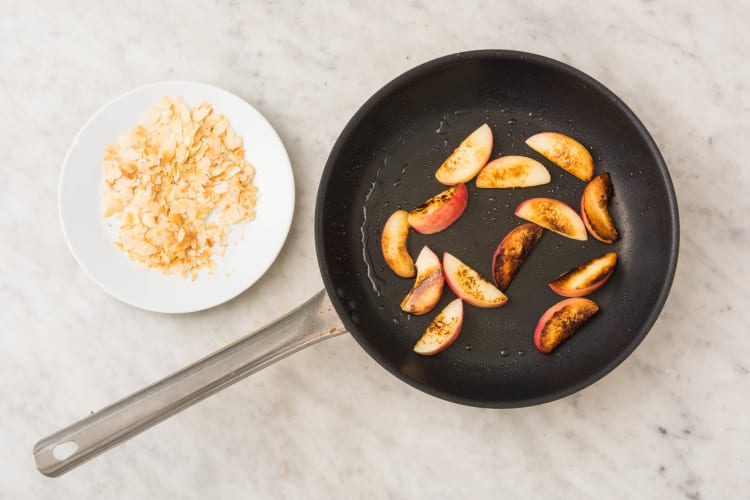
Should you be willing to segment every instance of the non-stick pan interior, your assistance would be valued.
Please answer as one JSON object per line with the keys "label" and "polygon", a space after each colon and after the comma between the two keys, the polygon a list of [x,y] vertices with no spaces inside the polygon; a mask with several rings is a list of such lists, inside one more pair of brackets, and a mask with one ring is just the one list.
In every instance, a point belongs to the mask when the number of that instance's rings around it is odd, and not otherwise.
{"label": "non-stick pan interior", "polygon": [[[401,379],[429,393],[459,403],[493,407],[513,407],[539,403],[567,395],[597,380],[621,362],[642,340],[660,312],[673,277],[678,247],[677,209],[668,173],[654,142],[634,115],[604,87],[572,68],[539,56],[507,51],[483,51],[450,56],[422,65],[391,82],[368,101],[349,123],[333,149],[323,175],[316,208],[316,245],[324,280],[336,308],[351,333],[373,358]],[[521,189],[479,189],[469,182],[470,200],[464,215],[446,231],[432,235],[410,234],[409,249],[414,258],[425,244],[439,254],[449,251],[490,279],[492,254],[505,233],[523,222],[512,213],[521,200],[541,196],[559,199],[578,209],[585,183],[549,163],[523,143],[528,136],[541,131],[560,131],[577,139],[592,151],[597,173],[610,172],[616,194],[609,208],[622,236],[615,245],[605,245],[591,238],[586,242],[574,241],[547,231],[508,290],[509,302],[499,309],[480,309],[466,304],[463,329],[455,345],[432,358],[414,354],[411,347],[439,310],[455,297],[447,286],[437,309],[423,316],[410,316],[398,307],[414,280],[398,278],[385,264],[380,249],[380,234],[387,217],[398,208],[410,210],[446,187],[434,180],[434,172],[463,138],[484,122],[490,124],[496,140],[492,157],[519,153],[539,160],[549,168],[553,182],[544,186]],[[590,296],[602,310],[581,330],[548,356],[534,349],[533,331],[541,314],[561,298],[550,290],[547,283],[569,268],[608,251],[616,251],[620,262],[610,282]]]}

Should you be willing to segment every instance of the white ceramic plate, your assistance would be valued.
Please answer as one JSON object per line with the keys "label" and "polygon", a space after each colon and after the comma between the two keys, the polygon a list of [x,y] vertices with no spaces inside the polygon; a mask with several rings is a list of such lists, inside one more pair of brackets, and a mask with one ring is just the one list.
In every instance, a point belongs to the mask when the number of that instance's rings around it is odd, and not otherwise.
{"label": "white ceramic plate", "polygon": [[[86,273],[102,288],[121,301],[146,310],[168,313],[186,313],[210,308],[233,298],[251,286],[268,270],[282,248],[291,224],[294,207],[294,182],[289,158],[281,140],[273,128],[259,112],[242,99],[224,90],[205,84],[189,82],[160,82],[135,89],[107,104],[91,117],[78,134],[70,148],[63,163],[59,188],[59,211],[64,235],[75,258]],[[102,166],[105,146],[136,125],[141,114],[164,96],[181,96],[190,108],[203,100],[210,102],[216,111],[226,115],[237,134],[243,138],[247,159],[257,169],[254,182],[258,190],[255,220],[231,226],[225,255],[213,257],[218,267],[213,275],[203,270],[195,281],[141,267],[114,245],[117,235],[118,217],[102,218],[103,205],[100,187],[103,181]]]}

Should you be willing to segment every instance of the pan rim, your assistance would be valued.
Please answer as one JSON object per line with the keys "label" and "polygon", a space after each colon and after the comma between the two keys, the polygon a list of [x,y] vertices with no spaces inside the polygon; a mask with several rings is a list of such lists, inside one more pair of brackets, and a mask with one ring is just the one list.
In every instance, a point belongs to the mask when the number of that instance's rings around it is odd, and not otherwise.
{"label": "pan rim", "polygon": [[[333,146],[324,167],[318,188],[314,218],[314,227],[316,254],[323,282],[336,311],[346,328],[368,355],[389,372],[409,385],[438,398],[459,404],[484,408],[518,408],[543,404],[569,396],[595,383],[611,372],[633,353],[650,331],[661,313],[668,297],[676,273],[679,251],[680,228],[677,201],[673,183],[665,161],[653,138],[639,118],[617,95],[601,83],[575,67],[548,57],[523,51],[499,49],[482,49],[451,54],[427,61],[403,73],[390,81],[365,101],[346,124]],[[640,329],[629,344],[605,366],[577,383],[560,390],[534,397],[518,400],[480,400],[442,391],[408,376],[375,350],[359,332],[359,327],[350,320],[347,309],[335,294],[331,270],[324,256],[323,215],[323,201],[327,196],[329,182],[341,151],[354,130],[378,103],[408,82],[436,69],[462,60],[483,58],[528,62],[559,71],[591,87],[614,104],[633,125],[654,159],[667,195],[667,205],[671,224],[668,242],[670,248],[665,278],[655,303]]]}

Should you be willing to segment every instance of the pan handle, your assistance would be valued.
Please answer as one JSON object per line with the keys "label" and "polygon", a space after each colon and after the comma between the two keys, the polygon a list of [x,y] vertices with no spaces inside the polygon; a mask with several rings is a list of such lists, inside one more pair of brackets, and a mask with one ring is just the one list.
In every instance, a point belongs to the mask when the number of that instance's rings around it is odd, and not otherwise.
{"label": "pan handle", "polygon": [[33,454],[38,470],[46,476],[57,477],[167,418],[255,372],[303,348],[329,337],[344,333],[345,329],[337,315],[325,291],[321,291],[305,303],[283,317],[130,396],[99,411],[72,425],[41,440],[34,446]]}

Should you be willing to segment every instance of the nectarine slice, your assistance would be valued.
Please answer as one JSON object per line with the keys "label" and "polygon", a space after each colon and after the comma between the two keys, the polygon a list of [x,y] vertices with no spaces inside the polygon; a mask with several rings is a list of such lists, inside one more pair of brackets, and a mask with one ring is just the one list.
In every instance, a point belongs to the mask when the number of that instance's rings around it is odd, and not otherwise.
{"label": "nectarine slice", "polygon": [[412,288],[400,304],[401,309],[406,312],[417,315],[425,314],[433,309],[441,298],[444,285],[444,277],[440,260],[436,254],[428,247],[424,246],[420,252],[415,262],[417,273],[416,279]]}
{"label": "nectarine slice", "polygon": [[574,139],[566,135],[555,132],[541,132],[530,137],[525,141],[527,145],[539,153],[553,163],[576,177],[584,181],[589,181],[593,175],[594,167],[593,158],[587,149],[580,143]]}
{"label": "nectarine slice", "polygon": [[414,352],[425,356],[434,355],[444,350],[452,344],[457,339],[462,327],[463,317],[463,304],[461,300],[457,298],[450,302],[433,320],[420,338],[415,344],[413,348]]}
{"label": "nectarine slice", "polygon": [[487,124],[483,124],[466,138],[461,143],[436,171],[435,177],[441,184],[452,185],[467,182],[476,176],[479,171],[488,162],[493,146],[493,136],[491,128]]}
{"label": "nectarine slice", "polygon": [[508,299],[503,292],[498,289],[491,283],[482,277],[473,269],[451,254],[446,252],[443,256],[443,268],[446,282],[453,292],[460,298],[466,302],[477,307],[484,308],[494,308],[499,307],[506,303]]}
{"label": "nectarine slice", "polygon": [[589,299],[581,298],[569,298],[558,303],[549,308],[541,317],[534,332],[534,344],[541,353],[548,354],[562,342],[578,331],[599,309],[598,305]]}
{"label": "nectarine slice", "polygon": [[381,247],[385,261],[389,268],[393,270],[398,276],[406,278],[413,277],[415,273],[414,263],[408,251],[407,242],[409,232],[408,213],[403,210],[397,210],[388,218],[382,232],[381,241]]}
{"label": "nectarine slice", "polygon": [[540,162],[524,156],[503,156],[489,162],[481,169],[476,179],[476,187],[481,188],[508,188],[531,187],[549,183],[551,178],[548,170]]}
{"label": "nectarine slice", "polygon": [[614,192],[609,174],[603,173],[594,178],[589,182],[584,190],[581,200],[581,212],[584,224],[594,238],[604,243],[613,243],[619,238],[619,234],[611,217],[608,211],[608,206],[610,198],[614,195]]}
{"label": "nectarine slice", "polygon": [[561,201],[549,198],[533,198],[520,203],[516,209],[515,214],[519,217],[539,225],[552,231],[572,239],[583,241],[587,241],[587,233],[583,222],[577,212],[569,206]]}
{"label": "nectarine slice", "polygon": [[420,233],[425,234],[431,234],[439,232],[447,228],[461,216],[466,208],[468,201],[468,190],[465,184],[458,184],[443,191],[434,196],[408,214],[408,222],[410,226]]}
{"label": "nectarine slice", "polygon": [[493,276],[495,283],[500,290],[505,292],[526,259],[541,237],[543,233],[543,228],[533,223],[528,223],[517,227],[509,232],[503,239],[498,246],[493,256],[492,264]]}
{"label": "nectarine slice", "polygon": [[617,254],[613,252],[608,252],[601,256],[593,259],[574,268],[568,271],[549,283],[550,288],[556,293],[562,296],[569,297],[579,297],[587,295],[599,288],[608,281],[614,271],[617,260]]}

